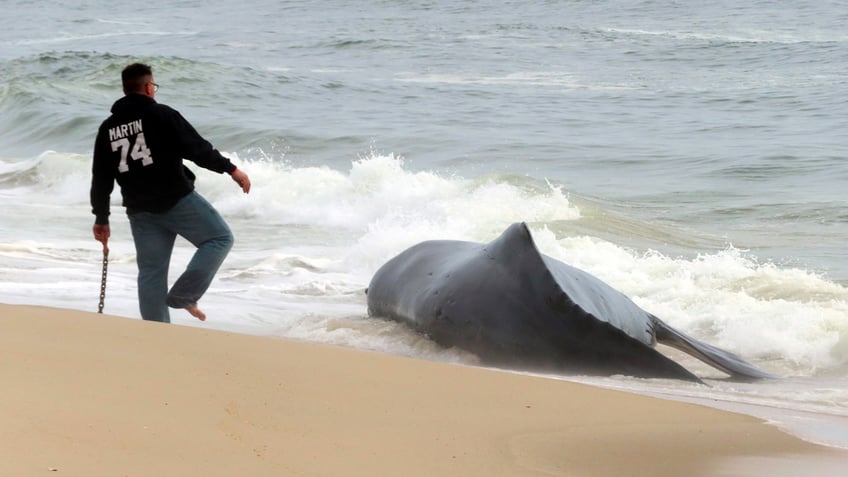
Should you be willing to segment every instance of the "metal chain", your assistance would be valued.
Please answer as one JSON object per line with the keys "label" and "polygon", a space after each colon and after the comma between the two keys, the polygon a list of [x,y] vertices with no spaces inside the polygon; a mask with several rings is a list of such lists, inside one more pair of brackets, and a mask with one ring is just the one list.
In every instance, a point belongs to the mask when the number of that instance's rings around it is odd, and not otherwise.
{"label": "metal chain", "polygon": [[108,256],[109,250],[104,246],[103,254],[102,273],[101,286],[98,309],[98,313],[102,314],[104,306],[106,290],[107,274],[108,260]]}

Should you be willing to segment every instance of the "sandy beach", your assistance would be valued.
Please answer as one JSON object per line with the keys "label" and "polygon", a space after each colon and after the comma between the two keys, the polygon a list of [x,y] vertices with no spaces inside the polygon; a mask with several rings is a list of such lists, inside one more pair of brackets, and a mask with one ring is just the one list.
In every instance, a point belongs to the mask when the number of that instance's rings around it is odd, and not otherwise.
{"label": "sandy beach", "polygon": [[0,475],[5,476],[340,476],[655,476],[831,475],[838,462],[848,462],[845,453],[807,443],[753,418],[705,407],[542,378],[274,338],[245,335],[68,310],[30,306],[0,305],[0,376],[4,384],[0,409]]}

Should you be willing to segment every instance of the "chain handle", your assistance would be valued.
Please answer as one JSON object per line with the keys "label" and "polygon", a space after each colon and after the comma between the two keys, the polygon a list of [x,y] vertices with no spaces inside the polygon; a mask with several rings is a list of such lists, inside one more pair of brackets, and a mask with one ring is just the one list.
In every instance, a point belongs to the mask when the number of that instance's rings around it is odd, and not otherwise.
{"label": "chain handle", "polygon": [[102,314],[103,312],[105,299],[107,278],[108,258],[109,249],[104,245],[103,251],[102,274],[100,294],[99,301],[98,309],[98,313]]}

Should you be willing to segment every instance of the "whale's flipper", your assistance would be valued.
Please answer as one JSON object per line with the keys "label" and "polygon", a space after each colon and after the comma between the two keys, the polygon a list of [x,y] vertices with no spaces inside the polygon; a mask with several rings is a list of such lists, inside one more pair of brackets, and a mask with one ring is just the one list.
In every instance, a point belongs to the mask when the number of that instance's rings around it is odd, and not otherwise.
{"label": "whale's flipper", "polygon": [[653,317],[655,321],[654,326],[657,342],[677,349],[693,356],[707,364],[729,374],[732,378],[737,380],[760,379],[778,379],[778,376],[760,370],[733,353],[723,350],[685,335],[671,327],[658,318]]}

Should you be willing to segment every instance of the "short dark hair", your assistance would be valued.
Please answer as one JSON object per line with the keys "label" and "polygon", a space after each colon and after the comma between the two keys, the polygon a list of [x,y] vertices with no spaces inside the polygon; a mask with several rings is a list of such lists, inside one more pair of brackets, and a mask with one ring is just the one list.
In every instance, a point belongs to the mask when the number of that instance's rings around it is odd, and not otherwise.
{"label": "short dark hair", "polygon": [[148,65],[141,63],[133,63],[124,68],[121,75],[122,79],[123,90],[125,94],[133,93],[141,91],[144,87],[149,79],[152,75],[152,68]]}

